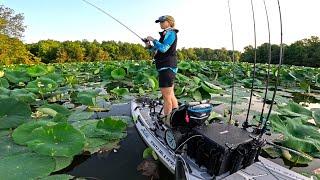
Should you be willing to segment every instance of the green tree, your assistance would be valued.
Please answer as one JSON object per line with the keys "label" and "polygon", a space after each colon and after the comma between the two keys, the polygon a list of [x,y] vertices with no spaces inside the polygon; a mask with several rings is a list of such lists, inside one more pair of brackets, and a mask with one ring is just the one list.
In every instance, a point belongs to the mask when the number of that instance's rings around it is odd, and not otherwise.
{"label": "green tree", "polygon": [[85,49],[81,46],[81,42],[79,41],[73,41],[75,42],[70,41],[67,41],[63,42],[61,47],[58,49],[57,54],[57,62],[76,62],[80,61],[80,62],[84,61],[85,55]]}
{"label": "green tree", "polygon": [[109,54],[105,51],[103,49],[99,43],[95,40],[92,43],[87,41],[88,40],[83,40],[82,43],[82,47],[84,47],[86,53],[85,56],[85,60],[88,61],[102,61],[109,60]]}
{"label": "green tree", "polygon": [[26,27],[23,23],[24,19],[24,18],[23,14],[15,14],[15,12],[14,10],[9,8],[2,5],[0,5],[0,34],[4,34],[10,37],[22,38],[20,37],[22,37]]}
{"label": "green tree", "polygon": [[51,63],[55,61],[57,58],[57,53],[61,45],[62,44],[58,41],[52,40],[42,40],[37,43],[31,44],[27,46],[30,52],[41,59],[41,62],[47,63]]}
{"label": "green tree", "polygon": [[117,43],[114,41],[102,41],[101,45],[104,51],[105,51],[109,54],[110,58],[110,59],[115,60],[119,59],[120,49],[118,43]]}
{"label": "green tree", "polygon": [[33,56],[27,49],[23,42],[16,38],[12,38],[6,35],[0,34],[0,64],[2,65],[19,64],[24,63],[22,64],[27,64],[38,63],[39,59]]}

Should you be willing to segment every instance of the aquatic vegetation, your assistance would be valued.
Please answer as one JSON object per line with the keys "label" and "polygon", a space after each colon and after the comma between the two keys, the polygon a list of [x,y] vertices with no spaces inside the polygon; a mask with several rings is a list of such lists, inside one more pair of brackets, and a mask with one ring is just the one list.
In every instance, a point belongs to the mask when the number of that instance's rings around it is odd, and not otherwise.
{"label": "aquatic vegetation", "polygon": [[[126,136],[126,127],[131,123],[120,117],[101,117],[96,113],[108,111],[111,104],[139,96],[159,97],[159,83],[154,65],[149,61],[109,61],[107,62],[98,62],[40,65],[20,65],[1,67],[0,74],[0,142],[0,176],[7,179],[8,175],[13,178],[36,178],[53,179],[58,178],[67,179],[71,176],[63,175],[48,176],[53,172],[57,171],[69,166],[74,156],[86,153],[92,154],[106,151],[119,147],[118,142]],[[271,126],[273,131],[282,133],[284,138],[276,142],[282,145],[306,154],[306,157],[299,157],[291,153],[272,150],[275,155],[281,156],[295,163],[307,163],[320,156],[320,144],[319,140],[320,114],[319,109],[308,110],[300,105],[291,102],[284,106],[280,106],[281,102],[288,102],[290,98],[286,96],[292,92],[307,93],[314,92],[320,88],[319,75],[320,69],[285,66],[281,72],[275,72],[276,67],[272,66],[272,72],[281,74],[280,85],[282,89],[289,92],[282,92],[276,101],[280,105],[275,110],[279,113],[271,116]],[[175,92],[180,101],[188,101],[210,99],[217,104],[224,104],[227,108],[231,102],[232,64],[213,61],[181,61],[178,66],[179,70],[176,78]],[[238,63],[235,68],[235,73],[236,92],[235,101],[240,104],[246,101],[249,94],[246,88],[251,82],[250,63]],[[262,97],[261,89],[265,84],[266,64],[258,64],[257,78],[254,87],[260,89],[256,93],[257,97]],[[149,150],[145,150],[144,157],[154,154]],[[272,86],[275,81],[273,76],[270,81]],[[222,117],[218,114],[212,114],[212,117]],[[241,112],[241,108],[234,111]]]}

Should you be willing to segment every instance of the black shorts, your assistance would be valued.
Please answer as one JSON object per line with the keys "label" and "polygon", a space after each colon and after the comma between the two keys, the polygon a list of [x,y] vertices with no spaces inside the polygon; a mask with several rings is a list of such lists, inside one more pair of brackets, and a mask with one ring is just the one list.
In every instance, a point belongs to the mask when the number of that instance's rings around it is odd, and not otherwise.
{"label": "black shorts", "polygon": [[171,87],[173,86],[175,77],[176,74],[171,70],[170,69],[167,69],[159,71],[159,77],[158,75],[159,81],[159,86],[160,88]]}

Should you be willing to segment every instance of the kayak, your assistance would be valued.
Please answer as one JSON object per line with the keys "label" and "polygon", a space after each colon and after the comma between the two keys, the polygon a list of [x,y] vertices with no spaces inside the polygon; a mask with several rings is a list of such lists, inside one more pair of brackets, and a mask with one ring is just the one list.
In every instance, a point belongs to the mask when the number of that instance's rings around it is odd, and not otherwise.
{"label": "kayak", "polygon": [[[223,154],[219,159],[221,161],[213,161],[212,154],[218,154],[211,151],[210,157],[205,150],[207,147],[201,149],[199,144],[200,140],[209,139],[204,137],[214,136],[217,137],[221,135],[221,138],[228,131],[222,131],[222,130],[217,133],[218,129],[226,126],[218,124],[215,124],[211,126],[205,127],[192,126],[188,131],[196,132],[201,134],[192,134],[184,138],[177,139],[177,133],[173,133],[172,127],[168,126],[164,123],[159,122],[159,113],[161,113],[162,105],[153,101],[142,99],[136,99],[131,102],[131,111],[135,126],[139,134],[143,140],[157,155],[160,161],[167,167],[169,171],[175,174],[176,179],[198,180],[203,179],[224,179],[228,180],[249,179],[260,179],[277,180],[281,179],[286,180],[304,180],[311,179],[306,177],[288,169],[260,156],[256,156],[255,160],[251,163],[247,161],[249,160],[251,151],[247,151],[249,155],[243,154],[226,159],[226,156],[236,153]],[[235,132],[243,133],[232,128],[241,129],[236,127],[228,127],[228,129],[238,136],[243,136],[236,133]],[[233,142],[235,138],[228,141],[231,146],[238,143]],[[246,143],[244,147],[248,146],[249,138],[244,138]],[[194,148],[190,148],[193,143],[198,143]],[[238,166],[230,165],[231,162],[235,162]],[[201,161],[201,157],[205,157],[205,161]],[[219,144],[219,139],[214,143]],[[180,132],[178,137],[183,136]],[[240,163],[247,165],[239,166]],[[215,132],[210,131],[211,127]],[[192,112],[200,112],[199,110]],[[191,119],[190,115],[187,119]],[[192,151],[195,148],[197,150]],[[171,142],[176,140],[176,142]]]}

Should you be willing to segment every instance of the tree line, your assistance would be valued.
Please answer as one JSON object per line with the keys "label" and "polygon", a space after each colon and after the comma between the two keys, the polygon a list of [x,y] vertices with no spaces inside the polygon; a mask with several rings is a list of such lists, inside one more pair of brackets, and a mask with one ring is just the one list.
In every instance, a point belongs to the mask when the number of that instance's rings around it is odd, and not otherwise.
{"label": "tree line", "polygon": [[[104,41],[100,42],[96,41],[90,42],[86,40],[78,41],[66,41],[62,42],[53,40],[42,40],[36,43],[28,44],[24,44],[21,40],[26,27],[23,23],[24,19],[23,14],[17,14],[10,8],[0,5],[0,65],[43,63],[85,62],[94,61],[121,60],[151,60],[153,55],[140,44],[136,44],[123,42],[109,41]],[[312,37],[297,41],[289,45],[283,44],[284,56],[284,64],[292,65],[316,67],[320,67],[320,41],[319,37],[313,36]],[[253,46],[250,45],[244,48],[243,52],[228,50],[225,48],[218,49],[202,48],[183,48],[178,50],[177,55],[179,60],[197,60],[220,61],[231,61],[235,58],[235,61],[254,62],[255,50]],[[256,61],[259,63],[267,63],[269,58],[269,44],[265,43],[257,47],[256,52]],[[280,46],[272,43],[271,48],[271,63],[277,64],[279,60]]]}
{"label": "tree line", "polygon": [[[295,42],[289,45],[283,44],[283,53],[284,64],[300,66],[316,67],[320,67],[320,38],[316,36],[311,36],[310,38],[306,38]],[[258,47],[257,46],[256,55],[256,61],[259,63],[267,63],[269,58],[269,47],[270,49],[269,43],[265,43]],[[250,62],[250,63],[254,62],[254,53],[255,51],[253,46],[248,46],[244,48],[244,52],[241,55],[240,60],[246,62]],[[276,65],[279,61],[280,51],[280,45],[271,44],[271,63]]]}

